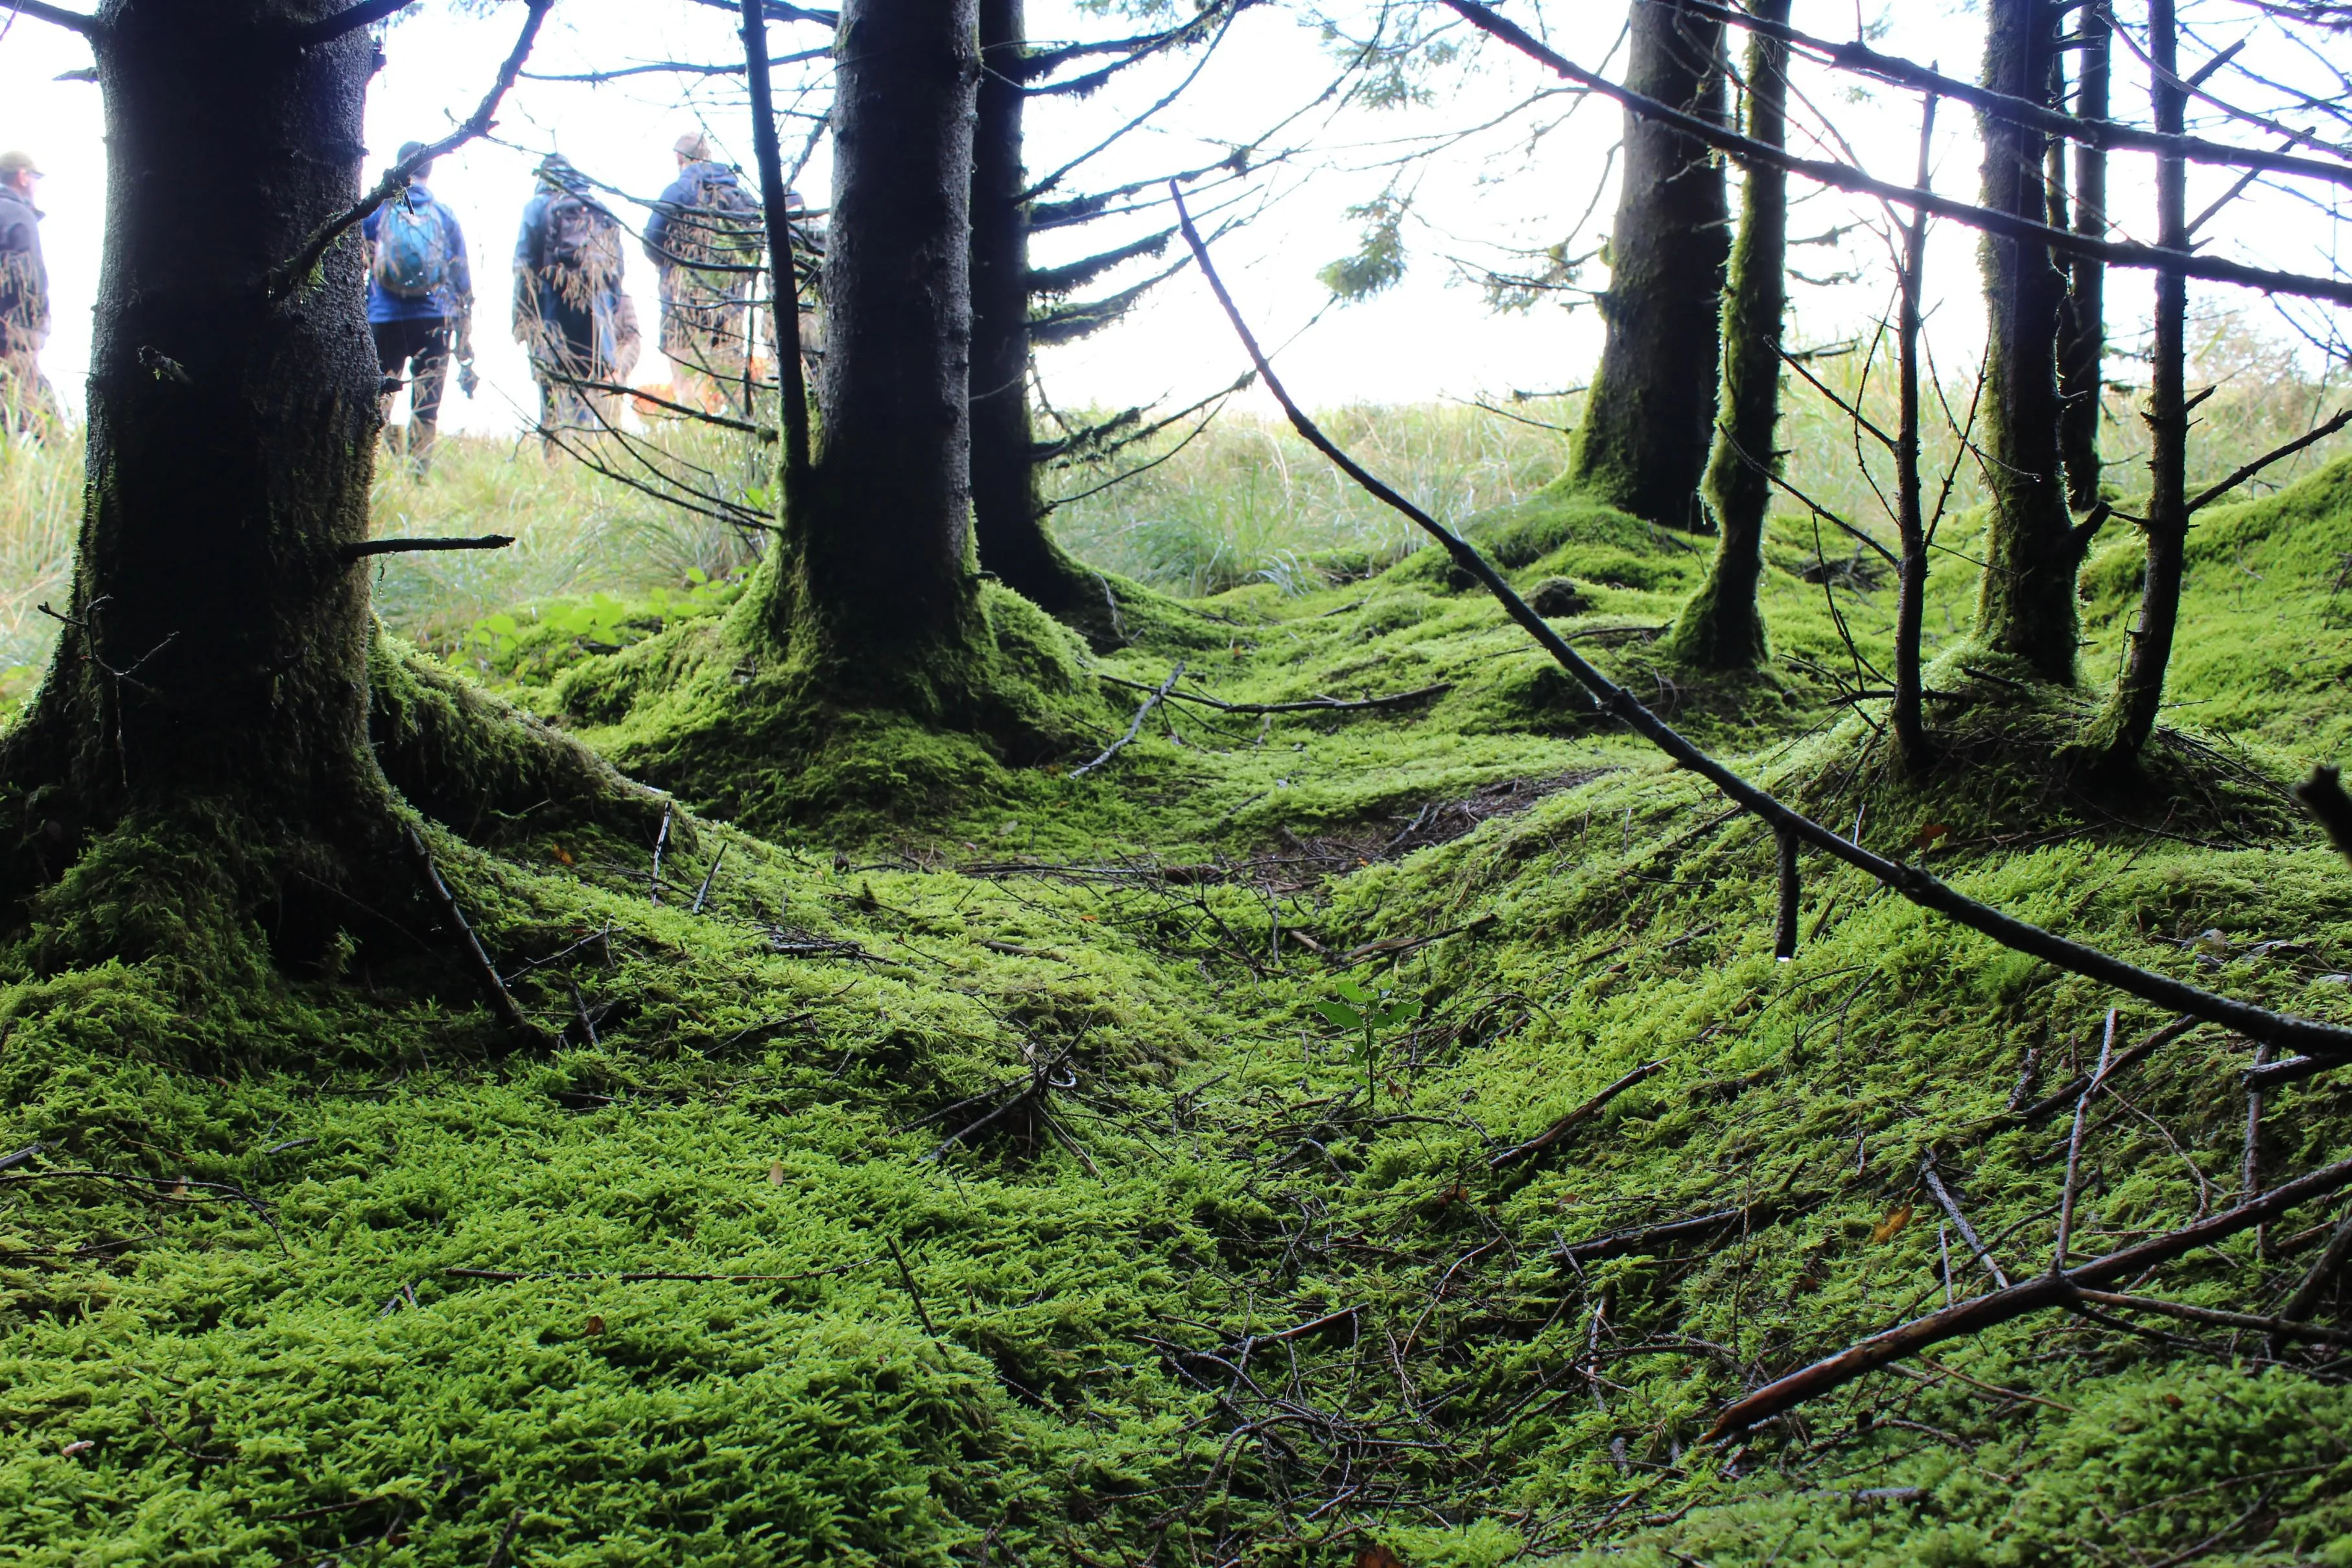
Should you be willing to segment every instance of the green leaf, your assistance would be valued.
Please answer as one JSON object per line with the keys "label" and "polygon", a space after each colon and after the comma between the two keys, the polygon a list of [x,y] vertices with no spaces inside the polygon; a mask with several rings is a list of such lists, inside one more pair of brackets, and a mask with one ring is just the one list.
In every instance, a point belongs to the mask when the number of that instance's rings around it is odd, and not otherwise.
{"label": "green leaf", "polygon": [[519,632],[519,624],[512,615],[503,612],[497,612],[486,618],[484,623],[493,632],[500,636],[512,637]]}
{"label": "green leaf", "polygon": [[1364,1016],[1344,1003],[1329,1001],[1318,1001],[1313,1004],[1316,1010],[1328,1020],[1343,1028],[1357,1029],[1364,1026]]}
{"label": "green leaf", "polygon": [[1334,991],[1348,1001],[1359,1004],[1368,1004],[1379,1000],[1378,996],[1349,977],[1342,976],[1334,982]]}

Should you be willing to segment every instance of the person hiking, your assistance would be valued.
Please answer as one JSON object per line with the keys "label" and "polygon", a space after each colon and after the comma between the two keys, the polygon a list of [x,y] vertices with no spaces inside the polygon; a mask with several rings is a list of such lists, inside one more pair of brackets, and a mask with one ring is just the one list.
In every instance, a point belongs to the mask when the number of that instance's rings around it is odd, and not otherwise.
{"label": "person hiking", "polygon": [[513,335],[529,352],[541,391],[541,433],[551,455],[562,446],[562,431],[597,431],[614,426],[618,404],[609,387],[626,379],[639,356],[640,336],[634,304],[621,287],[625,263],[619,222],[592,196],[586,178],[560,153],[548,155],[538,169],[539,189],[524,209],[514,260]]}
{"label": "person hiking", "polygon": [[748,297],[765,247],[761,206],[743,187],[735,171],[717,162],[706,135],[691,131],[675,142],[679,175],[660,195],[644,234],[644,247],[658,276],[661,315],[659,347],[677,371],[673,385],[683,402],[696,402],[713,412],[730,404],[744,413],[751,341]]}
{"label": "person hiking", "polygon": [[[463,231],[451,211],[432,195],[425,183],[432,167],[429,162],[415,169],[404,190],[366,217],[362,229],[370,246],[368,317],[381,370],[380,397],[387,442],[396,453],[403,451],[420,477],[429,467],[448,365],[453,350],[460,365],[460,382],[470,396],[475,382],[471,340],[472,281]],[[404,384],[410,392],[409,422],[404,434],[391,423],[392,405]],[[424,143],[410,141],[400,149],[401,163],[424,150]]]}
{"label": "person hiking", "polygon": [[43,176],[29,155],[17,150],[0,153],[0,433],[24,431],[38,435],[58,418],[54,394],[39,369],[38,357],[50,333],[49,285],[37,226],[43,215],[34,204],[34,184]]}

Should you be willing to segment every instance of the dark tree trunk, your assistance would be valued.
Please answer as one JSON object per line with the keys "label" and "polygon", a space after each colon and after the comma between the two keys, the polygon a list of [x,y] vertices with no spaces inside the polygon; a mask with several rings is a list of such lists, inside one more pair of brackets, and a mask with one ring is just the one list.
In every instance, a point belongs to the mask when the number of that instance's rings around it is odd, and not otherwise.
{"label": "dark tree trunk", "polygon": [[[2068,685],[2074,680],[2078,628],[2074,583],[2080,553],[2067,509],[2059,450],[2059,401],[2054,353],[2065,282],[2044,246],[1987,235],[1979,246],[1989,324],[1984,391],[1984,468],[1991,502],[1976,635],[1986,651],[2016,658],[2035,677]],[[2017,97],[2045,99],[2056,45],[2055,8],[2046,0],[1988,0],[1984,80],[1986,87]],[[1983,205],[2041,222],[2047,216],[2042,176],[2046,137],[1987,113],[1979,115],[1984,142]]]}
{"label": "dark tree trunk", "polygon": [[[1611,286],[1600,302],[1609,336],[1588,395],[1570,466],[1570,483],[1654,523],[1678,528],[1705,527],[1698,492],[1712,441],[1718,356],[1718,311],[1729,240],[1724,172],[1709,151],[1692,138],[1629,111],[1625,115],[1621,195],[1609,250]],[[1627,87],[1689,112],[1720,121],[1726,113],[1721,26],[1682,0],[1633,0]]]}
{"label": "dark tree trunk", "polygon": [[377,369],[363,321],[361,246],[345,241],[328,252],[321,277],[282,305],[268,299],[268,273],[354,198],[362,155],[362,107],[374,51],[364,30],[309,50],[293,47],[285,30],[340,7],[327,0],[116,0],[93,39],[108,121],[109,204],[90,376],[87,492],[67,630],[31,710],[0,748],[0,772],[21,834],[13,891],[20,895],[60,874],[90,842],[131,821],[208,827],[234,852],[212,869],[237,904],[288,873],[333,884],[345,851],[372,842],[391,857],[391,797],[368,747],[367,573],[338,552],[364,538],[375,432]]}
{"label": "dark tree trunk", "polygon": [[[1740,220],[1722,306],[1723,375],[1717,429],[1705,484],[1720,528],[1717,551],[1707,580],[1681,615],[1668,643],[1669,651],[1695,665],[1719,669],[1753,668],[1767,653],[1767,633],[1757,595],[1762,574],[1764,528],[1780,460],[1776,444],[1786,290],[1787,178],[1783,172],[1751,164],[1744,174]],[[1750,35],[1747,54],[1746,134],[1778,148],[1786,139],[1787,46],[1759,30]],[[1754,0],[1750,13],[1766,23],[1786,23],[1791,0]]]}
{"label": "dark tree trunk", "polygon": [[827,345],[819,380],[821,432],[807,505],[788,515],[773,618],[780,637],[814,629],[832,652],[902,666],[970,633],[976,590],[970,515],[971,196],[974,93],[979,76],[974,0],[847,0],[836,31],[835,153],[828,246],[823,277]]}
{"label": "dark tree trunk", "polygon": [[971,173],[971,361],[970,376],[972,509],[980,563],[1000,580],[1058,618],[1104,608],[1100,590],[1052,539],[1037,480],[1029,394],[1029,204],[1024,200],[1023,124],[1028,56],[1023,0],[977,0],[982,72],[978,89]]}
{"label": "dark tree trunk", "polygon": [[[2150,492],[2145,530],[2147,559],[2138,625],[2132,631],[2119,683],[2092,730],[2093,744],[2113,762],[2136,757],[2155,727],[2178,619],[2189,520],[2186,490],[2186,278],[2177,270],[2160,269],[2157,274],[2150,388],[2148,407]],[[2157,130],[2179,135],[2185,121],[2186,94],[2176,83],[2178,43],[2174,0],[2150,0],[2148,27],[2151,57],[2157,66],[2152,93]],[[2157,161],[2158,244],[2171,250],[2188,248],[2184,160],[2168,154]]]}
{"label": "dark tree trunk", "polygon": [[[2095,256],[2071,257],[2059,354],[2060,388],[2062,396],[2061,444],[2071,508],[2088,512],[2100,499],[2099,430],[2103,373],[2105,263]],[[2111,24],[2103,9],[2095,5],[2083,7],[2075,112],[2083,119],[2105,119],[2110,111]],[[2095,238],[2106,237],[2106,162],[2105,151],[2085,143],[2074,147],[2072,224],[2076,232]]]}
{"label": "dark tree trunk", "polygon": [[[1903,762],[1914,773],[1923,771],[1935,758],[1924,716],[1923,644],[1924,600],[1928,569],[1927,527],[1924,513],[1922,472],[1921,339],[1927,214],[1915,210],[1905,232],[1897,331],[1899,426],[1895,452],[1897,489],[1896,519],[1901,549],[1895,632],[1894,694],[1889,716]],[[1915,183],[1923,190],[1929,184],[1937,100],[1930,96],[1924,110]]]}

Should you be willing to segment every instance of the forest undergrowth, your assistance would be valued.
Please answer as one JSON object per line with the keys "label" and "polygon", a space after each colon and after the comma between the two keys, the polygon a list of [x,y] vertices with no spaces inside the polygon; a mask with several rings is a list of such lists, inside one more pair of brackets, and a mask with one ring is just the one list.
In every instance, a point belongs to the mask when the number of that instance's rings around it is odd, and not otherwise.
{"label": "forest undergrowth", "polygon": [[[1807,864],[1797,956],[1773,959],[1772,837],[1621,734],[1437,555],[1344,580],[1276,572],[1192,602],[1126,586],[1128,646],[1099,657],[1108,757],[1030,768],[873,737],[859,793],[731,827],[678,810],[649,835],[452,822],[431,847],[541,1044],[500,1030],[444,936],[289,977],[266,950],[56,970],[33,936],[0,960],[0,1543],[23,1563],[2352,1563],[2352,1403],[2340,1342],[2269,1349],[2263,1335],[2135,1314],[2031,1316],[1868,1377],[1729,1443],[1704,1441],[1716,1411],[1749,1386],[1987,1281],[1923,1166],[2012,1279],[2046,1268],[2075,1084],[2120,998],[1923,915],[1847,871]],[[1978,678],[1964,664],[1971,524],[1952,522],[1932,591],[1931,720],[1968,766],[1909,782],[1876,728],[1893,589],[1796,514],[1774,521],[1765,595],[1775,659],[1753,682],[1701,683],[1652,651],[1705,560],[1689,540],[1538,490],[1485,516],[1472,532],[1580,648],[1784,797],[2011,912],[2227,993],[2333,1019],[2352,1017],[2352,874],[2294,810],[2285,785],[2347,747],[2352,465],[2339,464],[2199,528],[2165,731],[2138,785],[2092,789],[2060,763],[2069,701]],[[2247,1177],[2246,1043],[2199,1028],[2142,1059],[2090,1113],[2078,1257],[2227,1207]],[[533,711],[579,727],[620,645],[722,612],[736,590],[715,555],[583,596],[573,582],[404,628]],[[2169,1266],[2137,1290],[2193,1306],[2267,1314],[2303,1276],[2337,1212],[2316,1207]],[[2265,1097],[2252,1174],[2265,1186],[2344,1155],[2352,1090],[2322,1075]],[[2086,676],[2103,679],[2131,608],[2134,543],[2114,539],[2085,574]],[[2121,1000],[2118,1048],[2169,1020]],[[2343,1283],[2310,1315],[2348,1322]]]}

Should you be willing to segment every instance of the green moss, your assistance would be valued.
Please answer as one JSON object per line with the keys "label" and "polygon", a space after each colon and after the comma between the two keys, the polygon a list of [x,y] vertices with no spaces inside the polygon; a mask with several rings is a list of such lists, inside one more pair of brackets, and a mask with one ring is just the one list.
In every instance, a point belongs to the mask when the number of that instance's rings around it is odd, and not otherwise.
{"label": "green moss", "polygon": [[[1403,570],[1290,598],[1267,583],[1199,606],[1214,640],[1137,644],[1090,664],[1067,634],[993,594],[984,674],[1093,756],[1132,716],[1181,657],[1192,689],[1247,705],[1448,687],[1405,707],[1261,716],[1174,705],[1082,779],[924,719],[924,705],[827,709],[707,616],[517,690],[635,766],[725,760],[726,809],[777,824],[788,845],[678,811],[656,889],[646,820],[530,808],[580,753],[510,740],[504,709],[455,675],[402,655],[378,670],[379,724],[436,777],[496,793],[507,817],[436,810],[432,849],[518,999],[554,1043],[518,1051],[421,902],[300,967],[227,895],[244,829],[148,824],[100,845],[0,959],[0,1153],[47,1144],[0,1178],[0,1533],[25,1561],[484,1563],[511,1516],[525,1563],[1108,1562],[1328,1563],[1380,1540],[1414,1564],[1574,1561],[2034,1564],[2184,1552],[2268,1500],[2215,1559],[2331,1561],[2347,1537],[2344,1389],[2314,1361],[2195,1353],[2052,1314],[1939,1347],[1937,1364],[2070,1408],[2009,1399],[1927,1367],[1876,1375],[1729,1448],[1696,1443],[1727,1396],[1943,1299],[1937,1218],[1916,1184],[1927,1151],[2015,1275],[2047,1264],[2059,1124],[2007,1113],[2029,1050],[2042,1094],[2088,1065],[2112,992],[2030,964],[1807,855],[1797,957],[1772,960],[1772,839],[1647,751],[1556,711],[1547,667],[1491,605]],[[2213,515],[2191,579],[2179,717],[2230,719],[2163,743],[2135,794],[2087,792],[2056,758],[2075,710],[1946,665],[1929,679],[1948,766],[1911,780],[1825,676],[1884,659],[1891,589],[1817,580],[1810,528],[1777,523],[1765,585],[1776,702],[1694,718],[1744,770],[1983,899],[2150,966],[2269,1005],[2352,1017],[2352,879],[2276,793],[2291,764],[2339,731],[2332,684],[2283,679],[2294,657],[2352,658],[2321,580],[2352,501],[2323,487]],[[2083,1246],[2104,1249],[2229,1200],[2242,1152],[2243,1043],[2204,1030],[2139,1064],[2092,1127]],[[1697,560],[1602,518],[1519,550],[1529,587],[1577,548],[1666,563],[1654,589],[1570,570],[1594,603],[1556,623],[1647,694],[1667,674],[1641,632],[1671,618]],[[2311,1256],[2318,1207],[2185,1260],[2137,1288],[2214,1307],[2273,1301]],[[2352,1092],[2324,1076],[2271,1096],[2265,1178],[2340,1157]],[[1350,970],[1423,1003],[1371,1059],[1318,1014],[1336,954],[1380,943]],[[1763,1198],[1745,1232],[1570,1263],[1564,1245]],[[1645,1062],[1664,1064],[1544,1158],[1490,1172],[1487,1158]],[[1950,654],[1970,582],[1939,571],[1928,622]],[[1352,1306],[1353,1327],[1251,1341]],[[2127,1039],[2165,1020],[2124,1002]]]}

